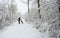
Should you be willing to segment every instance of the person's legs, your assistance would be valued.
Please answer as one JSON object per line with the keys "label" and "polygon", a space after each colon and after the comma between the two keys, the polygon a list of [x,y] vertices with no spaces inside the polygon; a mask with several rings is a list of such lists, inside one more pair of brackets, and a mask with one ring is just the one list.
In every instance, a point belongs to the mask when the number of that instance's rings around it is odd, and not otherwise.
{"label": "person's legs", "polygon": [[23,23],[22,19],[21,22]]}
{"label": "person's legs", "polygon": [[20,21],[17,22],[20,24]]}
{"label": "person's legs", "polygon": [[20,25],[20,20],[19,23]]}
{"label": "person's legs", "polygon": [[18,23],[20,24],[20,16],[18,19]]}

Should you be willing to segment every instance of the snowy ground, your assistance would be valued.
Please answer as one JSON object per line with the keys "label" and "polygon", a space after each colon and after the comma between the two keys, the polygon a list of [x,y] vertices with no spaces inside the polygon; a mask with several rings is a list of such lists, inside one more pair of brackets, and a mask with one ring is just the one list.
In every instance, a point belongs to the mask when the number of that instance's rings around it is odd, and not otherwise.
{"label": "snowy ground", "polygon": [[39,32],[35,29],[34,29],[32,24],[30,24],[26,23],[23,19],[24,23],[25,24],[20,23],[22,24],[18,24],[18,22],[13,23],[12,25],[5,29],[5,31],[1,32],[0,33],[0,38],[47,38],[47,36],[42,33]]}

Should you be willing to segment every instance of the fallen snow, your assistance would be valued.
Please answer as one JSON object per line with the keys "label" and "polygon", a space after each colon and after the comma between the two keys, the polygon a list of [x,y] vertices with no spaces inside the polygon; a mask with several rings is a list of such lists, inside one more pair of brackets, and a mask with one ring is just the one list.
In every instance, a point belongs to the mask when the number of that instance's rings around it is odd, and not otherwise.
{"label": "fallen snow", "polygon": [[45,36],[44,34],[39,32],[35,29],[34,29],[32,24],[30,24],[26,23],[23,19],[24,23],[25,24],[20,23],[22,24],[18,24],[18,22],[13,23],[12,25],[5,29],[5,31],[1,32],[0,33],[0,38],[47,38],[47,35],[46,37],[47,33]]}

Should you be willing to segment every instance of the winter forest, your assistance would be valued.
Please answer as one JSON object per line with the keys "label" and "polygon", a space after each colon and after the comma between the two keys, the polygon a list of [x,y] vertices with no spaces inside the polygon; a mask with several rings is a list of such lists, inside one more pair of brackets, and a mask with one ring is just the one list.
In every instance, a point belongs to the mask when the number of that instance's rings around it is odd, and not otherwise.
{"label": "winter forest", "polygon": [[0,38],[60,38],[60,0],[0,0]]}

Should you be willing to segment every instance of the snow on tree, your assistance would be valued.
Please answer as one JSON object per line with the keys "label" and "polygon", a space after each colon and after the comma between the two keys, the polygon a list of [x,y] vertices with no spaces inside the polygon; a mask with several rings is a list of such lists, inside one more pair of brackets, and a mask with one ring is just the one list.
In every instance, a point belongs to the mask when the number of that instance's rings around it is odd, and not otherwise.
{"label": "snow on tree", "polygon": [[[31,16],[26,15],[26,17],[25,17],[27,21],[28,22],[34,24],[37,29],[39,29],[40,32],[44,32],[49,31],[49,37],[52,38],[60,38],[60,37],[57,36],[60,36],[60,29],[59,31],[60,27],[60,19],[59,21],[60,17],[59,8],[58,8],[60,4],[58,4],[59,0],[42,0],[38,1],[40,2],[40,8],[38,8],[37,1],[38,0],[32,0],[31,7],[29,11],[29,15]],[[39,18],[38,9],[40,9],[41,18]]]}
{"label": "snow on tree", "polygon": [[18,15],[17,14],[17,10],[15,2],[12,0],[1,0],[0,5],[0,29],[5,28],[3,27],[8,26],[15,21],[16,21]]}

